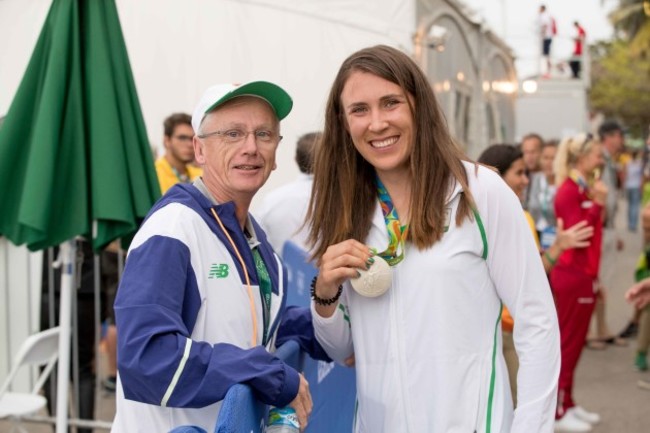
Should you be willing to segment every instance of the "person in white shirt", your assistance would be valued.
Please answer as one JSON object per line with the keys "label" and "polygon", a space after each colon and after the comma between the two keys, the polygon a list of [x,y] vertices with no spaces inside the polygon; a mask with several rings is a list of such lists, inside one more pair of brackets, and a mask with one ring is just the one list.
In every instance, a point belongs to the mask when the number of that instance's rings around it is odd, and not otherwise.
{"label": "person in white shirt", "polygon": [[550,77],[551,67],[550,53],[554,34],[554,22],[545,5],[541,5],[539,11],[538,25],[539,27],[539,33],[542,44],[541,48],[542,50],[542,57],[544,58],[546,66],[546,70],[543,77],[547,78]]}
{"label": "person in white shirt", "polygon": [[298,140],[296,147],[295,160],[300,172],[299,177],[292,182],[269,192],[265,198],[259,210],[256,214],[260,223],[266,231],[268,240],[278,254],[282,257],[284,244],[291,240],[306,253],[307,249],[306,238],[307,232],[303,227],[308,204],[311,193],[313,179],[312,168],[314,147],[321,136],[321,132],[311,132],[301,136]]}
{"label": "person in white shirt", "polygon": [[[313,254],[320,272],[312,282],[312,308],[315,336],[331,358],[341,362],[354,353],[356,361],[358,403],[355,432],[359,433],[479,432],[549,432],[553,430],[560,360],[560,348],[557,318],[546,274],[518,198],[495,171],[468,161],[451,137],[439,105],[426,76],[409,56],[394,48],[382,45],[359,50],[344,61],[330,90],[322,139],[314,159],[314,182],[308,217]],[[520,362],[517,411],[513,414],[508,375],[502,353],[501,312],[505,304],[514,318],[514,339]]]}

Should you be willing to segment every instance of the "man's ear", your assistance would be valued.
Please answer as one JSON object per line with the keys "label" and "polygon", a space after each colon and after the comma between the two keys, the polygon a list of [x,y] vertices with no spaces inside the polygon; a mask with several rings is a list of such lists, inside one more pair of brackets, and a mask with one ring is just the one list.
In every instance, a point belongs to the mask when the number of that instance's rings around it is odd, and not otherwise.
{"label": "man's ear", "polygon": [[200,139],[195,135],[193,138],[193,145],[195,158],[195,162],[199,165],[204,165],[206,161],[206,158],[204,152],[204,144],[202,140]]}
{"label": "man's ear", "polygon": [[272,170],[276,170],[277,166],[277,164],[278,163],[274,162]]}
{"label": "man's ear", "polygon": [[164,133],[163,140],[163,144],[165,149],[168,150],[170,146],[170,143],[171,137],[165,134]]}

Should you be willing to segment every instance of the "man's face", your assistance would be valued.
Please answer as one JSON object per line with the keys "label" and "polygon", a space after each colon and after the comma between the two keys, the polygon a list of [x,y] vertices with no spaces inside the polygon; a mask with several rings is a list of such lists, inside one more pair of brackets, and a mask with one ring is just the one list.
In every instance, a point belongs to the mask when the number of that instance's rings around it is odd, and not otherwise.
{"label": "man's face", "polygon": [[177,124],[174,129],[171,136],[164,136],[164,144],[167,153],[167,157],[180,164],[186,164],[191,163],[194,159],[194,150],[192,140],[194,133],[190,124]]}
{"label": "man's face", "polygon": [[542,150],[540,158],[540,169],[545,175],[550,176],[553,174],[553,163],[555,158],[556,152],[556,146],[547,146]]}
{"label": "man's face", "polygon": [[[221,133],[202,138],[194,137],[194,146],[197,163],[203,167],[203,180],[210,191],[220,203],[235,200],[251,200],[254,195],[264,184],[272,171],[276,168],[275,159],[279,138],[279,122],[274,112],[268,103],[256,97],[244,96],[231,100],[207,115],[203,121],[198,136],[219,131]],[[256,138],[256,131],[259,135],[272,137],[269,141]],[[234,140],[233,137],[243,136],[242,140]]]}
{"label": "man's face", "polygon": [[522,141],[521,147],[526,168],[530,172],[534,172],[539,170],[539,159],[540,159],[542,143],[536,138],[532,137],[526,139]]}
{"label": "man's face", "polygon": [[603,137],[603,144],[607,150],[612,156],[616,156],[622,151],[624,144],[624,136],[622,131],[614,131],[609,133]]}

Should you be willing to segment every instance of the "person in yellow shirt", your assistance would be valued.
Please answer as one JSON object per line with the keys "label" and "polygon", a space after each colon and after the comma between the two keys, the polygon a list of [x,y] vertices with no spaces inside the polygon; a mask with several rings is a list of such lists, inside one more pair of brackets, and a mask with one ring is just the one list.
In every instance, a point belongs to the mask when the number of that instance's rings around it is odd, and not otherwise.
{"label": "person in yellow shirt", "polygon": [[191,123],[191,115],[184,113],[175,113],[164,119],[164,140],[165,154],[156,160],[155,166],[162,194],[165,194],[171,187],[177,183],[187,183],[191,182],[202,174],[202,170],[193,165],[194,158],[193,139],[194,133]]}

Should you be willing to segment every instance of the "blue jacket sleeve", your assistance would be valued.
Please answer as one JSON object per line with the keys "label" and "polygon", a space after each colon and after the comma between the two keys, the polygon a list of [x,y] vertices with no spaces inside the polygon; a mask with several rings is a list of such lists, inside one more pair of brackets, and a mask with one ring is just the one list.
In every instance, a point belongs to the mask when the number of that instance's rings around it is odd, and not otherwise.
{"label": "blue jacket sleeve", "polygon": [[299,345],[302,351],[306,352],[314,359],[331,362],[332,360],[321,346],[315,337],[312,321],[312,315],[309,307],[288,306],[283,313],[282,321],[279,327],[275,345],[279,347],[289,340],[295,340]]}
{"label": "blue jacket sleeve", "polygon": [[250,385],[257,398],[264,403],[283,406],[291,402],[298,393],[299,377],[297,372],[259,346],[248,350],[226,343],[214,344],[192,340],[191,335],[201,303],[196,277],[191,266],[189,248],[179,240],[162,236],[154,236],[129,253],[115,304],[115,309],[118,334],[118,369],[126,398],[155,405],[194,408],[203,407],[221,400],[232,385],[240,383]]}

